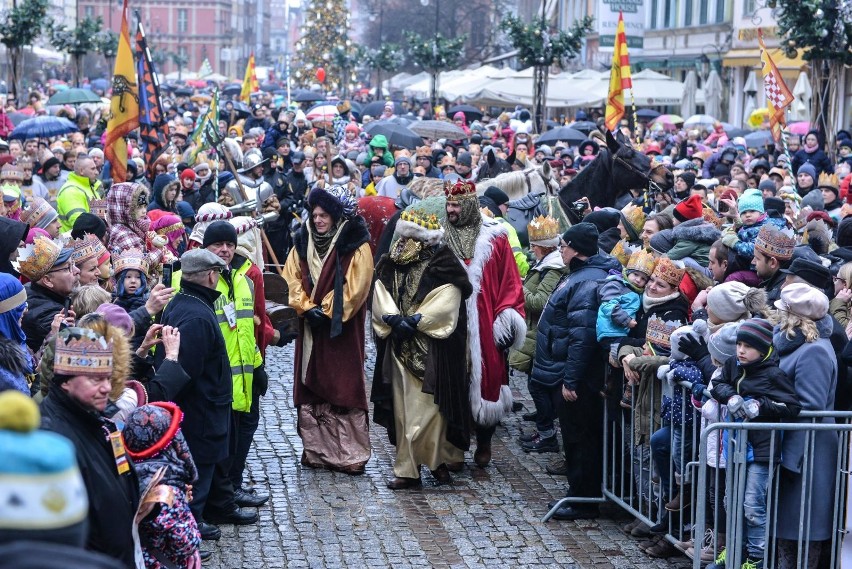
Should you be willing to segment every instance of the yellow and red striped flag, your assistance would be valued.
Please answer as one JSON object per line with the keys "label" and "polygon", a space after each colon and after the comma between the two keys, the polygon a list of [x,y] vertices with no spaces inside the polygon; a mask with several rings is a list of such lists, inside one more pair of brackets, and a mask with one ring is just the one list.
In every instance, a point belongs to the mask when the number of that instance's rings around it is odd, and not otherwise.
{"label": "yellow and red striped flag", "polygon": [[255,57],[252,51],[250,55],[245,73],[240,96],[240,99],[248,104],[251,102],[251,94],[259,91],[259,84],[256,76],[255,63]]}
{"label": "yellow and red striped flag", "polygon": [[605,123],[608,130],[612,131],[616,129],[625,112],[624,93],[625,89],[632,89],[632,83],[628,50],[623,15],[620,11],[615,39],[608,96],[605,114]]}
{"label": "yellow and red striped flag", "polygon": [[781,141],[782,129],[786,124],[785,109],[793,103],[794,97],[784,81],[780,73],[765,46],[761,28],[758,33],[765,96],[770,117],[770,129],[776,142]]}
{"label": "yellow and red striped flag", "polygon": [[114,182],[126,182],[128,153],[125,137],[132,131],[139,127],[139,91],[136,74],[136,68],[130,43],[127,14],[128,10],[127,0],[123,1],[122,20],[112,82],[112,90],[109,119],[107,125],[104,148],[105,157],[110,163],[110,172]]}

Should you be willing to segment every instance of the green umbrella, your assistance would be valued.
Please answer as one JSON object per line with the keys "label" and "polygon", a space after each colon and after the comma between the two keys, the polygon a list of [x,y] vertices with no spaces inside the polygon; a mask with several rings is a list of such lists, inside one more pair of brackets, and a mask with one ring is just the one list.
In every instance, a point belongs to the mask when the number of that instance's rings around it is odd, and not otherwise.
{"label": "green umbrella", "polygon": [[51,105],[71,105],[87,103],[100,103],[101,99],[97,94],[90,90],[77,88],[73,88],[58,92],[51,97],[46,104]]}

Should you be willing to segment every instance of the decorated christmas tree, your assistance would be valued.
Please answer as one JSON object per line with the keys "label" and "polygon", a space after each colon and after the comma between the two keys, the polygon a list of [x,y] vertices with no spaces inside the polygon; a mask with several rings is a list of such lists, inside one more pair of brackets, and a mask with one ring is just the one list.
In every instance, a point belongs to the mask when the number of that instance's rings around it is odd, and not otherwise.
{"label": "decorated christmas tree", "polygon": [[339,66],[340,58],[335,56],[335,52],[352,50],[352,43],[348,38],[350,19],[344,0],[321,0],[308,3],[300,38],[296,44],[296,54],[293,64],[293,77],[296,84],[306,87],[318,82],[327,90],[339,90],[342,85],[351,79],[345,75],[351,74],[351,69],[344,69]]}

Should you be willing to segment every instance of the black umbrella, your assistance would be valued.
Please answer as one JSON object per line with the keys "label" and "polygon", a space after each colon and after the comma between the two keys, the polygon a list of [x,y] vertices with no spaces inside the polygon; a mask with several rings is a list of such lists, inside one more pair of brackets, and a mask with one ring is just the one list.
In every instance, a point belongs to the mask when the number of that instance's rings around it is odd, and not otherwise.
{"label": "black umbrella", "polygon": [[555,143],[560,141],[572,144],[577,144],[587,139],[587,135],[584,133],[571,127],[559,127],[554,129],[549,130],[544,133],[536,140],[536,144]]}
{"label": "black umbrella", "polygon": [[458,105],[453,107],[452,107],[447,111],[447,115],[451,117],[458,112],[462,112],[465,116],[467,121],[470,122],[474,120],[481,120],[484,113],[479,109],[470,105]]}
{"label": "black umbrella", "polygon": [[[382,115],[386,101],[375,101],[368,104],[362,108],[361,113],[362,116],[367,115],[376,118]],[[393,102],[394,108],[394,114],[401,115],[405,113],[405,110],[399,102]]]}
{"label": "black umbrella", "polygon": [[572,124],[568,126],[577,131],[581,131],[587,135],[591,132],[597,129],[596,123],[589,121],[577,121]]}
{"label": "black umbrella", "polygon": [[655,119],[662,114],[652,109],[641,109],[636,112],[636,116],[641,119],[645,119],[650,120]]}
{"label": "black umbrella", "polygon": [[175,96],[182,97],[188,97],[192,95],[193,94],[193,90],[189,88],[185,87],[181,87],[176,89],[175,88],[174,94]]}
{"label": "black umbrella", "polygon": [[267,83],[269,82],[265,83],[264,83],[259,86],[260,90],[266,92],[273,92],[281,87],[277,84],[273,83]]}
{"label": "black umbrella", "polygon": [[234,114],[234,120],[238,120],[240,118],[247,118],[251,113],[251,111],[247,105],[240,101],[228,101],[219,109],[219,118],[230,122],[232,111]]}
{"label": "black umbrella", "polygon": [[238,83],[233,83],[226,86],[222,89],[221,94],[230,96],[231,95],[237,95],[241,93],[242,88],[242,84]]}
{"label": "black umbrella", "polygon": [[297,102],[308,102],[321,101],[325,99],[325,96],[319,93],[308,91],[303,91],[294,96],[293,100]]}
{"label": "black umbrella", "polygon": [[734,128],[726,131],[727,136],[731,139],[738,137],[744,137],[752,133],[753,131],[745,129],[739,128]]}
{"label": "black umbrella", "polygon": [[411,149],[414,149],[423,144],[422,138],[408,128],[399,124],[396,124],[385,121],[375,122],[375,126],[371,126],[373,123],[366,125],[371,127],[368,132],[373,137],[380,134],[387,138],[389,145]]}

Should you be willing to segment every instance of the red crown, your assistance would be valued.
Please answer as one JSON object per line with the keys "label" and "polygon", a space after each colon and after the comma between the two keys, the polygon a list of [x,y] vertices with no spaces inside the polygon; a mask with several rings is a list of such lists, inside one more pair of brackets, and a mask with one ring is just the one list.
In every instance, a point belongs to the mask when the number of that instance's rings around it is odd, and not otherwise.
{"label": "red crown", "polygon": [[475,184],[468,181],[459,180],[454,183],[448,182],[450,181],[444,183],[444,192],[448,201],[455,201],[466,198],[477,197]]}

